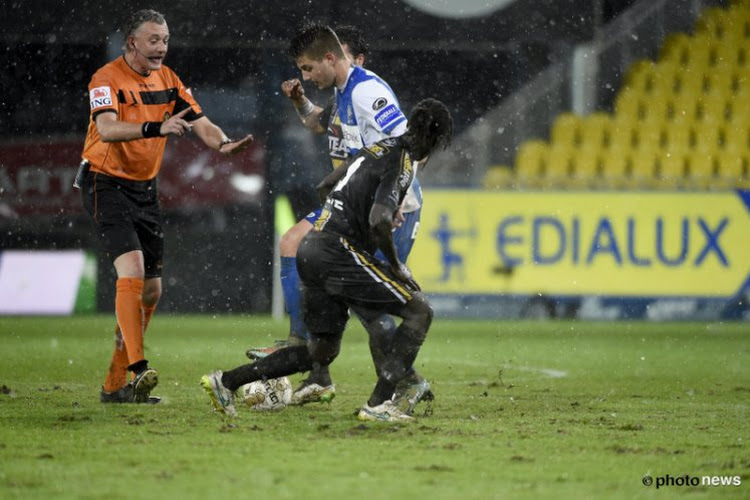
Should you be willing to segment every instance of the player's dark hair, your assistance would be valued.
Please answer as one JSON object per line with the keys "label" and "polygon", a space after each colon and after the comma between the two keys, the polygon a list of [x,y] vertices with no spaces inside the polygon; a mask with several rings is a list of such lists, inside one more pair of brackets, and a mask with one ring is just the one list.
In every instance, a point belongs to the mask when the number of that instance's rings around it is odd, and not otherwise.
{"label": "player's dark hair", "polygon": [[297,32],[290,42],[288,50],[288,54],[294,61],[303,55],[305,55],[313,60],[318,61],[322,60],[326,53],[330,52],[334,54],[339,58],[345,57],[341,44],[336,34],[329,26],[316,23],[311,23],[302,26]]}
{"label": "player's dark hair", "polygon": [[408,121],[408,129],[402,137],[405,142],[410,153],[415,159],[421,159],[428,155],[435,149],[441,145],[444,150],[450,144],[453,134],[453,120],[449,110],[441,101],[432,98],[428,98],[419,102],[413,109]]}
{"label": "player's dark hair", "polygon": [[150,22],[161,25],[167,24],[164,15],[152,9],[142,9],[132,14],[123,28],[124,38],[124,43],[123,48],[125,51],[129,37],[134,35],[135,32],[145,23]]}
{"label": "player's dark hair", "polygon": [[369,46],[361,30],[351,25],[342,25],[334,27],[334,30],[341,44],[347,44],[353,55],[356,57],[361,54],[367,56],[369,52]]}

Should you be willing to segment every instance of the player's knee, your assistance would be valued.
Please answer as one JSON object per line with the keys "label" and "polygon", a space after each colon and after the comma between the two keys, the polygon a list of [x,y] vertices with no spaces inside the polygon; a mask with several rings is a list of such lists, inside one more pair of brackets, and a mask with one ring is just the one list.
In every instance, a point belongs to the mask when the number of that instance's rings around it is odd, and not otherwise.
{"label": "player's knee", "polygon": [[322,336],[314,334],[308,343],[308,351],[313,362],[323,365],[328,365],[337,357],[340,351],[341,337],[340,335],[330,335]]}
{"label": "player's knee", "polygon": [[404,314],[403,318],[405,323],[413,329],[426,332],[430,327],[434,314],[433,308],[421,294],[418,294],[408,303],[404,309]]}
{"label": "player's knee", "polygon": [[161,281],[156,279],[147,279],[144,284],[142,296],[142,303],[147,306],[151,307],[157,304],[161,296],[162,292]]}

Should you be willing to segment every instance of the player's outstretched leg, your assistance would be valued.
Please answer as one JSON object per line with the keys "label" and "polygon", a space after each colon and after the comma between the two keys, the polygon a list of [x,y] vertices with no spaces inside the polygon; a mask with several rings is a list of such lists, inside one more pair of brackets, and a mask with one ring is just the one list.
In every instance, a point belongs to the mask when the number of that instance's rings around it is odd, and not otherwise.
{"label": "player's outstretched leg", "polygon": [[281,264],[280,275],[285,304],[290,320],[290,333],[287,339],[274,341],[274,345],[265,347],[254,347],[247,350],[246,355],[250,360],[260,359],[279,349],[292,346],[300,346],[305,345],[310,334],[302,318],[302,302],[295,257],[281,257]]}

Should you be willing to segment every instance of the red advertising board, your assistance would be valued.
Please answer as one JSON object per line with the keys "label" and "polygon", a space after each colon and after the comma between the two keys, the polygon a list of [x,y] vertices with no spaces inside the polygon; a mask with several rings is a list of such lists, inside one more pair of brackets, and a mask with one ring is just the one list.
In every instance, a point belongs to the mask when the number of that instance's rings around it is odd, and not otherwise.
{"label": "red advertising board", "polygon": [[[261,144],[255,143],[247,150],[237,156],[227,157],[205,147],[198,138],[169,138],[158,183],[164,209],[177,208],[193,208],[241,203],[257,202],[261,200],[265,181],[263,174],[264,151]],[[79,164],[83,141],[69,140],[0,144],[0,217],[11,217],[23,215],[47,215],[82,212],[80,194],[72,185]]]}

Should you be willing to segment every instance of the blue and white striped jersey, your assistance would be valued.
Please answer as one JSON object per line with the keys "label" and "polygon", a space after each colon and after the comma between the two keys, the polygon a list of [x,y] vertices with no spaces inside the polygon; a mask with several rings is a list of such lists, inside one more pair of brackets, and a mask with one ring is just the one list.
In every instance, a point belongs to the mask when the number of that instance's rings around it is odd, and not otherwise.
{"label": "blue and white striped jersey", "polygon": [[[402,135],[407,129],[407,119],[400,107],[398,100],[389,85],[376,74],[361,67],[353,66],[350,70],[343,89],[337,88],[335,92],[338,116],[340,118],[344,144],[350,157],[355,156],[363,147],[372,145],[381,140]],[[416,178],[407,195],[403,208],[404,213],[412,212],[421,207],[422,200],[421,189]]]}
{"label": "blue and white striped jersey", "polygon": [[396,97],[388,84],[374,73],[362,67],[351,67],[347,80],[342,89],[336,88],[336,96],[338,111],[343,131],[344,142],[348,150],[349,156],[354,156],[362,147],[371,145],[383,139],[402,135],[406,129],[407,120],[402,111]]}

